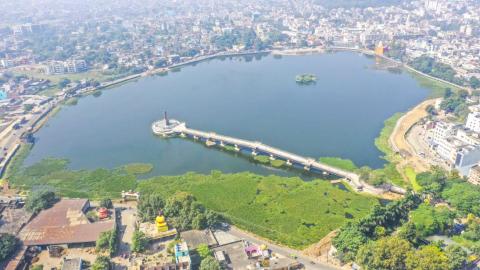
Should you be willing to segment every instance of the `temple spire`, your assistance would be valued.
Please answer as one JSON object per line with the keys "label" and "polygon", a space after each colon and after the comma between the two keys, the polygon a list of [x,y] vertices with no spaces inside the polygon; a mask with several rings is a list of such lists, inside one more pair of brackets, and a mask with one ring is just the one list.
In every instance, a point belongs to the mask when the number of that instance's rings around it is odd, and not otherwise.
{"label": "temple spire", "polygon": [[164,111],[164,117],[166,126],[170,125],[167,114],[167,111]]}

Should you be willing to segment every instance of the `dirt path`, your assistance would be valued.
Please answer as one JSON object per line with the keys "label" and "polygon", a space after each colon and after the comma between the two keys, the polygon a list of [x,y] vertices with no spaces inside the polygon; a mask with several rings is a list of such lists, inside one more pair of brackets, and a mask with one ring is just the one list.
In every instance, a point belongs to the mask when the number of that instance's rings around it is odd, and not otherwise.
{"label": "dirt path", "polygon": [[430,105],[434,105],[437,99],[431,99],[425,101],[421,103],[401,117],[397,123],[389,139],[391,146],[395,151],[400,153],[404,160],[398,164],[400,171],[403,175],[403,169],[405,166],[409,166],[413,168],[416,172],[422,172],[428,170],[431,166],[423,160],[417,156],[413,148],[409,143],[406,138],[406,136],[410,129],[419,121],[423,118],[427,116],[426,108]]}

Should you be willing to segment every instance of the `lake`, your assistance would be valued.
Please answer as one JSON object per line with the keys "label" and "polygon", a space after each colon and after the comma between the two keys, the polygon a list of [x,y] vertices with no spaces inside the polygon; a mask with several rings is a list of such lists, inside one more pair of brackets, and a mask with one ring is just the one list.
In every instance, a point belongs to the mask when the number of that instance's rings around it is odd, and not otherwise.
{"label": "lake", "polygon": [[[250,171],[263,174],[277,173],[291,175],[297,173],[273,169],[255,164],[244,158],[206,147],[201,144],[179,138],[162,139],[153,135],[150,126],[152,122],[163,117],[163,111],[168,111],[170,117],[187,123],[189,127],[245,139],[255,140],[302,155],[316,158],[329,156],[350,159],[360,166],[366,165],[375,168],[382,167],[385,162],[381,157],[382,153],[374,146],[374,140],[380,133],[384,121],[395,113],[405,111],[419,103],[428,96],[429,90],[421,87],[416,80],[406,73],[393,73],[375,67],[375,59],[353,52],[340,52],[311,55],[275,57],[271,55],[216,59],[184,67],[165,76],[153,76],[105,90],[100,97],[88,96],[80,99],[77,105],[63,107],[35,136],[37,140],[24,165],[30,165],[46,157],[67,158],[72,169],[111,168],[134,162],[152,163],[155,167],[152,175],[175,175],[191,171],[207,173],[214,169],[226,172]],[[314,73],[318,81],[311,85],[300,85],[295,82],[295,76],[304,73]]]}

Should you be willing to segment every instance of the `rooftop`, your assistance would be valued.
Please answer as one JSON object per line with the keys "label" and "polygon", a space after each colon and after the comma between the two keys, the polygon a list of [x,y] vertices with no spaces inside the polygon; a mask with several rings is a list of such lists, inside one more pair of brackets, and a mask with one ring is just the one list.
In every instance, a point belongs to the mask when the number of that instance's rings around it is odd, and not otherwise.
{"label": "rooftop", "polygon": [[89,201],[85,199],[62,199],[51,208],[44,210],[28,224],[25,227],[20,233],[20,237],[26,246],[42,245],[65,244],[82,243],[95,242],[101,233],[107,231],[112,230],[115,226],[115,218],[105,221],[90,223],[86,216],[84,211],[89,207]]}

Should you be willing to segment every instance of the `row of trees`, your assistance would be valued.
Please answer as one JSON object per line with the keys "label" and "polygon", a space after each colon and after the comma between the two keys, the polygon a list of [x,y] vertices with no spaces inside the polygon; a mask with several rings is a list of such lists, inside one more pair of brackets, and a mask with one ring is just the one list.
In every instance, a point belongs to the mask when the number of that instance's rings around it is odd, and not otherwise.
{"label": "row of trees", "polygon": [[333,240],[333,244],[337,249],[339,259],[345,262],[354,260],[360,247],[367,243],[369,239],[376,239],[390,233],[398,226],[403,223],[408,219],[408,215],[411,210],[417,208],[421,201],[420,197],[412,193],[408,193],[402,200],[389,203],[385,206],[375,206],[370,214],[363,218],[355,222],[349,222],[344,226]]}
{"label": "row of trees", "polygon": [[454,93],[450,88],[447,88],[444,93],[444,97],[439,107],[447,113],[452,113],[461,118],[465,118],[469,112],[468,107],[466,101],[467,96],[468,98],[468,92],[466,91],[459,91]]}
{"label": "row of trees", "polygon": [[[468,79],[460,78],[456,76],[457,74],[455,70],[449,65],[437,62],[434,58],[424,55],[425,56],[418,57],[410,61],[409,64],[415,69],[426,74],[460,85],[464,85],[472,87],[474,89],[480,88],[480,81],[478,77],[473,76]],[[403,55],[399,53],[398,54]]]}
{"label": "row of trees", "polygon": [[434,58],[425,55],[416,58],[409,62],[410,66],[417,70],[421,72],[432,76],[438,78],[460,85],[464,85],[464,80],[456,77],[456,71],[449,65],[437,62]]}
{"label": "row of trees", "polygon": [[356,257],[356,261],[362,265],[363,269],[370,270],[456,270],[465,269],[467,263],[466,261],[467,253],[461,248],[457,246],[449,246],[444,252],[438,245],[427,245],[423,246],[419,249],[415,249],[410,242],[397,236],[385,237],[375,241],[370,242],[360,248]]}
{"label": "row of trees", "polygon": [[[459,237],[471,242],[470,250],[476,254],[480,254],[480,244],[476,244],[480,239],[480,221],[474,216],[480,214],[480,188],[468,184],[454,172],[449,174],[440,168],[434,166],[431,171],[418,174],[416,180],[422,188],[422,194],[418,195],[410,193],[400,201],[389,203],[388,205],[375,207],[369,215],[357,221],[346,224],[333,240],[333,244],[337,249],[337,255],[343,262],[355,261],[361,265],[363,269],[380,269],[419,270],[435,269],[444,270],[456,270],[467,269],[467,254],[463,248],[455,245],[444,248],[443,242],[428,242],[425,237],[435,234],[445,235],[459,232],[454,229],[454,218],[467,215],[469,220],[465,231]],[[446,201],[454,208],[429,206],[431,201]],[[425,198],[423,205],[421,198]]]}

